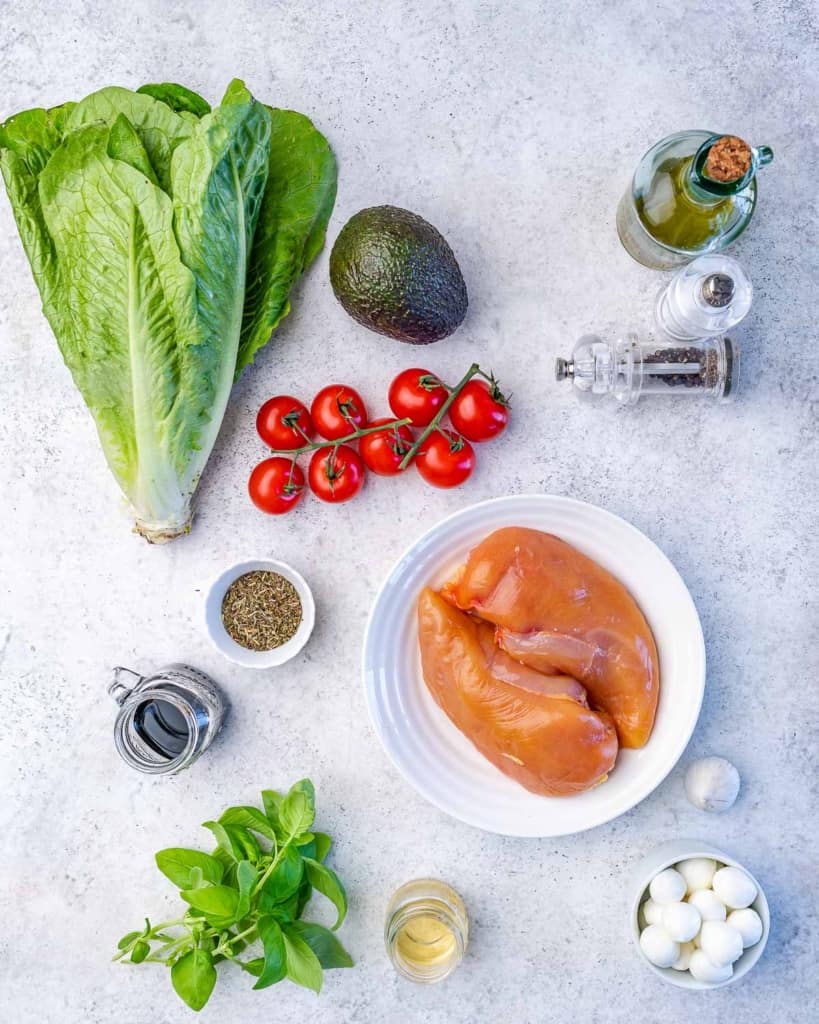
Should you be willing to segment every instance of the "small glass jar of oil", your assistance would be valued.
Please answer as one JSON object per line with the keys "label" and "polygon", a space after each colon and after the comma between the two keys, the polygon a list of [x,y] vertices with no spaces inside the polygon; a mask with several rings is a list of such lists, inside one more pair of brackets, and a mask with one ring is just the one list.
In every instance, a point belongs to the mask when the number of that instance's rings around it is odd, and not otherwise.
{"label": "small glass jar of oil", "polygon": [[393,894],[388,907],[385,926],[385,941],[389,957],[399,974],[409,980],[422,983],[435,983],[448,977],[461,961],[466,950],[468,941],[468,920],[464,903],[458,894],[446,883],[433,879],[417,879],[403,885]]}

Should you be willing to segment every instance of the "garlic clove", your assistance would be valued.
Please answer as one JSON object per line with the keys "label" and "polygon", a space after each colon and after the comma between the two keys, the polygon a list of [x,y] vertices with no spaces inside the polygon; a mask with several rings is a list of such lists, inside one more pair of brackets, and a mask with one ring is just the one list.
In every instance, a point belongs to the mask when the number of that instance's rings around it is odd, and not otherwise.
{"label": "garlic clove", "polygon": [[738,796],[740,788],[740,779],[738,771],[732,763],[721,757],[711,756],[694,761],[686,772],[684,784],[687,797],[692,804],[702,810],[713,812],[722,812],[732,807]]}

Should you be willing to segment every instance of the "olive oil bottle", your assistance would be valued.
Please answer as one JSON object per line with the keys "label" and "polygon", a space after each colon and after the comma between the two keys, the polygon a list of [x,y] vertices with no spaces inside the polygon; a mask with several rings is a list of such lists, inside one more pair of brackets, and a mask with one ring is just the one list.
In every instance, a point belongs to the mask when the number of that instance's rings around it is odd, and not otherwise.
{"label": "olive oil bottle", "polygon": [[685,131],[664,138],[649,150],[642,159],[618,207],[617,226],[622,244],[636,261],[657,269],[670,269],[688,262],[703,253],[722,250],[732,243],[746,228],[753,214],[757,197],[756,172],[773,159],[773,151],[765,145],[754,149],[736,136],[712,134],[706,131]]}

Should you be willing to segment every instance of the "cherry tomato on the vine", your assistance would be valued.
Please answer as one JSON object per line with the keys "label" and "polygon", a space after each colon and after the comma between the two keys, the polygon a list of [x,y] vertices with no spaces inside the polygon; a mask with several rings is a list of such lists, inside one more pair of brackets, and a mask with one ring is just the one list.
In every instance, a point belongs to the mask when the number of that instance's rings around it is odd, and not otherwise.
{"label": "cherry tomato on the vine", "polygon": [[[403,425],[368,434],[359,439],[359,452],[368,469],[377,474],[388,476],[395,475],[403,471],[400,467],[401,462],[412,446],[414,438],[408,425]],[[395,421],[389,418],[380,418],[370,422],[369,427],[391,424]]]}
{"label": "cherry tomato on the vine", "polygon": [[248,484],[248,492],[253,503],[263,512],[276,515],[288,512],[301,501],[304,491],[305,478],[302,469],[289,458],[279,456],[269,458],[258,464],[251,473]]}
{"label": "cherry tomato on the vine", "polygon": [[337,440],[367,425],[367,410],[361,396],[353,389],[345,385],[335,384],[321,389],[313,400],[310,411],[315,428],[321,436],[328,440]]}
{"label": "cherry tomato on the vine", "polygon": [[509,420],[509,403],[494,381],[488,382],[482,380],[470,379],[449,407],[448,412],[453,427],[468,440],[474,442],[485,442],[504,432]]}
{"label": "cherry tomato on the vine", "polygon": [[474,449],[468,440],[448,430],[436,430],[424,443],[415,459],[415,463],[421,476],[429,483],[439,488],[449,488],[458,486],[467,480],[473,471],[476,463]]}
{"label": "cherry tomato on the vine", "polygon": [[388,399],[390,407],[397,418],[409,418],[414,427],[423,427],[428,426],[448,397],[448,390],[438,377],[427,370],[419,368],[411,368],[401,372],[393,381],[390,387]]}
{"label": "cherry tomato on the vine", "polygon": [[338,445],[319,449],[313,454],[308,471],[308,479],[310,488],[317,497],[326,502],[339,503],[353,498],[362,488],[366,473],[364,463],[356,451],[347,445]]}
{"label": "cherry tomato on the vine", "polygon": [[274,450],[285,451],[297,449],[306,443],[313,436],[314,428],[309,412],[303,403],[294,397],[282,395],[271,398],[262,405],[258,413],[256,421],[257,431],[263,442]]}

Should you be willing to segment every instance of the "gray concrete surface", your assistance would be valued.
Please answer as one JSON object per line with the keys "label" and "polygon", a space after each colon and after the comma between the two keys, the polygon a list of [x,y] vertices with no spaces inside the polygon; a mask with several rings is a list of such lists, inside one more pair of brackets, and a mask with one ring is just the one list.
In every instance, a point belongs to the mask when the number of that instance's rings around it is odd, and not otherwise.
{"label": "gray concrete surface", "polygon": [[[168,1024],[190,1019],[160,968],[129,968],[108,962],[120,934],[173,907],[172,892],[152,864],[156,848],[207,841],[198,825],[228,805],[309,774],[317,784],[321,825],[337,837],[334,865],[348,886],[352,909],[342,934],[358,965],[329,975],[321,998],[287,985],[253,994],[246,978],[227,970],[201,1020],[456,1024],[582,1021],[586,1024],[816,1021],[817,901],[817,418],[816,327],[817,8],[812,2],[472,3],[463,0],[290,4],[261,0],[4,2],[0,8],[3,115],[76,97],[105,85],[179,79],[215,100],[234,75],[268,102],[305,111],[326,132],[340,160],[340,190],[329,238],[361,207],[386,202],[413,208],[443,230],[459,257],[471,293],[470,317],[455,337],[421,352],[369,333],[344,315],[329,289],[326,251],[299,291],[293,314],[236,390],[200,495],[195,531],[169,548],[151,548],[135,535],[44,318],[7,202],[0,198],[0,565],[0,781],[0,1018],[20,1024]],[[360,676],[359,647],[371,598],[400,547],[444,515],[480,498],[524,491],[560,492],[598,503],[636,523],[666,551],[687,581],[702,616],[709,657],[707,697],[696,734],[677,769],[649,799],[617,821],[575,838],[524,842],[478,833],[429,807],[396,775],[368,724]],[[629,409],[582,405],[551,381],[552,361],[586,331],[629,325],[648,331],[659,276],[632,263],[613,230],[616,204],[641,152],[662,135],[687,126],[729,130],[774,147],[777,159],[761,176],[759,216],[734,251],[752,274],[757,301],[737,335],[743,346],[743,391],[733,408],[657,401]],[[504,440],[480,452],[480,469],[471,484],[451,494],[429,490],[416,478],[373,482],[355,503],[335,509],[312,502],[280,522],[258,515],[245,496],[246,475],[263,453],[253,428],[255,410],[273,392],[310,393],[335,378],[358,384],[375,410],[386,411],[385,389],[395,371],[418,363],[455,378],[473,358],[494,369],[515,395],[514,423]],[[627,932],[628,871],[655,843],[688,834],[722,844],[764,880],[774,915],[770,948],[752,976],[734,988],[696,996],[662,986],[637,960]],[[114,709],[104,692],[112,664],[145,669],[181,658],[211,672],[230,694],[234,714],[219,744],[190,772],[172,781],[143,778],[119,763],[110,738]],[[290,560],[310,578],[318,603],[318,627],[303,658],[265,677],[221,661],[202,631],[202,588],[228,562],[257,551]],[[441,987],[415,988],[398,980],[384,955],[381,936],[385,903],[396,884],[421,873],[441,875],[462,892],[471,913],[472,944],[461,970]],[[684,799],[681,774],[692,758],[712,751],[732,758],[743,775],[741,801],[721,818],[697,813]]]}

